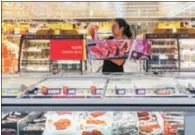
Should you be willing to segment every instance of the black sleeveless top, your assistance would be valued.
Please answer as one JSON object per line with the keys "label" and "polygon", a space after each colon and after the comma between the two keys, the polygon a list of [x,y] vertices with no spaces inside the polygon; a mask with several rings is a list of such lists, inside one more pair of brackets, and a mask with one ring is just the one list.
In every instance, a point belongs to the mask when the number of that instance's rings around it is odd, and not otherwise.
{"label": "black sleeveless top", "polygon": [[[103,68],[102,72],[105,73],[121,72],[124,72],[123,65],[125,64],[123,64],[120,66],[116,64],[109,60],[104,60],[103,67]],[[110,37],[107,39],[114,39],[114,37]]]}

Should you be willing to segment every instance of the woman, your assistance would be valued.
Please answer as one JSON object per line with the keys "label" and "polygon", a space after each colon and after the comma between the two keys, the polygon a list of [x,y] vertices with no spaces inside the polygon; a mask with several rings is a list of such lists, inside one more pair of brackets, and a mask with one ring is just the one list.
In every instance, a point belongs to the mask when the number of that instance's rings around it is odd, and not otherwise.
{"label": "woman", "polygon": [[[115,40],[120,39],[118,40],[125,39],[130,39],[132,38],[132,34],[130,30],[130,27],[124,19],[115,19],[112,26],[112,32],[114,37],[110,37],[109,39],[117,39]],[[104,60],[103,69],[103,73],[116,72],[124,72],[123,66],[125,62],[125,60],[121,59],[117,60]]]}

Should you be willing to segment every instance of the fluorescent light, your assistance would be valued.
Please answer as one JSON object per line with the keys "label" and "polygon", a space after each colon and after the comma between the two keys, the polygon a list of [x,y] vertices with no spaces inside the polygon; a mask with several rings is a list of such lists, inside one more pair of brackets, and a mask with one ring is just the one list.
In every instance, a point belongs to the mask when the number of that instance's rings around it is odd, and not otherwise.
{"label": "fluorescent light", "polygon": [[177,11],[175,11],[171,12],[168,16],[169,18],[174,17],[188,9],[189,9],[195,6],[195,2],[189,2],[185,4],[180,8],[178,6]]}

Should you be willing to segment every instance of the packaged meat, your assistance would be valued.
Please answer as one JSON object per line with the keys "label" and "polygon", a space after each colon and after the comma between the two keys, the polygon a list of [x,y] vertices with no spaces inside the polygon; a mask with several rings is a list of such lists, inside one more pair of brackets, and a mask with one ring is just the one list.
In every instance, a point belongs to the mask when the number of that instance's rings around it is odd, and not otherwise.
{"label": "packaged meat", "polygon": [[122,57],[126,58],[129,54],[130,49],[131,45],[131,40],[103,40],[101,41],[100,41],[94,45],[92,46],[88,46],[88,50],[89,54],[88,56],[90,57],[90,53],[96,57],[97,58],[117,58]]}
{"label": "packaged meat", "polygon": [[71,126],[71,124],[70,120],[66,119],[61,119],[56,122],[54,124],[56,128],[56,130],[63,130],[70,126]]}
{"label": "packaged meat", "polygon": [[16,130],[15,129],[11,129],[3,128],[1,132],[2,135],[17,135]]}
{"label": "packaged meat", "polygon": [[22,129],[25,131],[44,131],[45,127],[45,123],[38,123],[34,124],[29,124],[25,127]]}
{"label": "packaged meat", "polygon": [[49,113],[45,114],[46,118],[47,118],[45,126],[45,131],[44,129],[43,135],[51,135],[55,134],[56,135],[60,134],[67,135],[74,135],[76,134],[76,130],[77,126],[76,125],[76,121],[75,114],[71,112],[47,112]]}
{"label": "packaged meat", "polygon": [[98,117],[103,115],[107,112],[91,112],[90,115],[94,117]]}
{"label": "packaged meat", "polygon": [[156,135],[162,135],[163,132],[161,115],[159,113],[155,112],[136,112],[138,113],[139,121],[139,127],[141,135],[153,134]]}
{"label": "packaged meat", "polygon": [[88,112],[87,115],[86,119],[85,119],[83,127],[85,127],[81,130],[83,135],[84,134],[98,135],[111,135],[112,117],[113,119],[112,114],[112,112],[106,112],[99,111],[95,112]]}
{"label": "packaged meat", "polygon": [[115,112],[113,118],[112,131],[112,135],[138,135],[139,133],[138,129],[139,125],[139,122],[136,112]]}

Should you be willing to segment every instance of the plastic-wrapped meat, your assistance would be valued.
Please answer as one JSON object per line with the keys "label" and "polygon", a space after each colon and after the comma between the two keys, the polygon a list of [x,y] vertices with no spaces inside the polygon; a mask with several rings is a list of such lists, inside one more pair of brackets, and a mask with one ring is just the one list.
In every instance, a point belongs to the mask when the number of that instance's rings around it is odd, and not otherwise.
{"label": "plastic-wrapped meat", "polygon": [[107,40],[105,45],[104,45],[109,51],[109,56],[111,57],[119,55],[118,54],[118,47],[115,41],[111,40]]}
{"label": "plastic-wrapped meat", "polygon": [[98,58],[105,57],[107,55],[108,51],[101,50],[95,46],[91,46],[93,47],[89,47],[89,51]]}
{"label": "plastic-wrapped meat", "polygon": [[134,113],[118,112],[120,113],[116,113],[114,117],[113,125],[113,129],[112,130],[113,134],[111,135],[138,135],[139,131],[138,133],[138,129],[137,122],[138,122],[137,115]]}
{"label": "plastic-wrapped meat", "polygon": [[2,135],[16,135],[16,130],[14,129],[7,129],[6,128],[2,129],[2,133],[1,131]]}
{"label": "plastic-wrapped meat", "polygon": [[97,46],[95,47],[103,53],[103,57],[104,57],[108,56],[109,52],[106,47],[102,45],[103,46]]}

